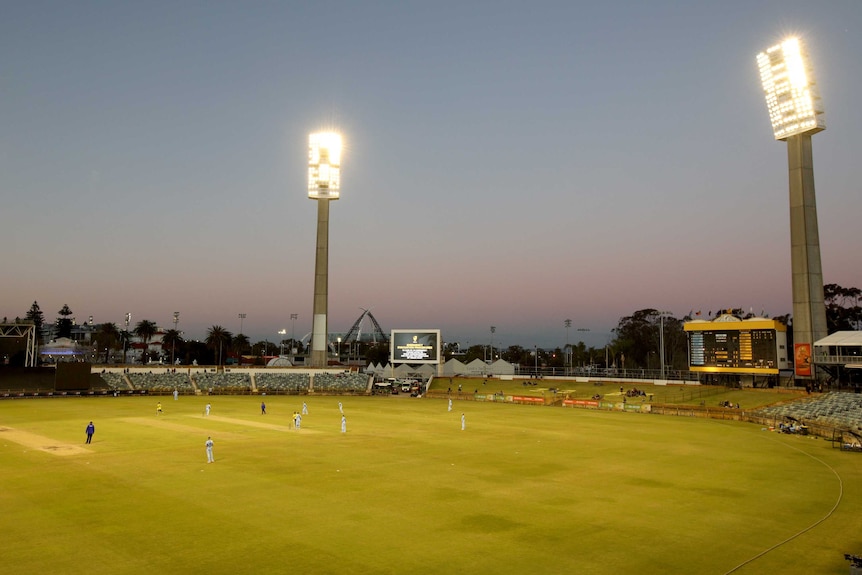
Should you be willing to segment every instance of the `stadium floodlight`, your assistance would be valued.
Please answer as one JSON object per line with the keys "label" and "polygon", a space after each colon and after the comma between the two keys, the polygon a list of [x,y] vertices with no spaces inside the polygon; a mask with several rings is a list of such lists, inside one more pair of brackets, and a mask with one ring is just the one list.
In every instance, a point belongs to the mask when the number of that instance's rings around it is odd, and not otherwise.
{"label": "stadium floodlight", "polygon": [[327,367],[328,322],[327,318],[328,308],[329,202],[339,198],[340,190],[340,167],[342,151],[342,140],[340,134],[329,132],[322,132],[309,134],[308,173],[308,197],[317,201],[318,207],[313,310],[311,353],[311,367]]}
{"label": "stadium floodlight", "polygon": [[825,129],[822,104],[816,86],[805,48],[798,38],[790,38],[757,55],[757,60],[775,139],[787,141],[790,218],[793,329],[794,337],[795,377],[802,379],[816,379],[817,375],[811,360],[814,343],[827,335],[822,271],[813,169],[812,135]]}
{"label": "stadium floodlight", "polygon": [[784,140],[793,135],[805,133],[815,133],[825,129],[825,125],[822,104],[816,85],[808,56],[802,43],[798,38],[792,37],[758,54],[757,59],[763,88],[775,139]]}
{"label": "stadium floodlight", "polygon": [[341,137],[338,133],[326,132],[309,134],[308,180],[308,197],[314,199],[338,199],[340,192],[340,170],[342,143]]}
{"label": "stadium floodlight", "polygon": [[286,329],[282,329],[277,332],[281,337],[280,340],[280,355],[284,355],[284,340],[287,332]]}

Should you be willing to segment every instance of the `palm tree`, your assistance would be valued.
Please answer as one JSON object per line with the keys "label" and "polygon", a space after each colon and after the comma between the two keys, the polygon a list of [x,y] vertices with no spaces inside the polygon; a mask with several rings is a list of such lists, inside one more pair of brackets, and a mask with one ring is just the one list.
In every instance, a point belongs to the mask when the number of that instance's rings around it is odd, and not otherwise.
{"label": "palm tree", "polygon": [[241,363],[241,357],[244,351],[250,348],[250,341],[247,336],[243,334],[238,335],[233,337],[231,343],[231,347],[233,351],[237,354],[238,358],[238,363],[242,364]]}
{"label": "palm tree", "polygon": [[171,364],[174,364],[175,358],[175,352],[177,344],[182,344],[183,340],[181,332],[175,329],[167,329],[163,335],[162,340],[163,346],[170,346],[171,350]]}
{"label": "palm tree", "polygon": [[208,331],[206,341],[207,346],[214,350],[218,349],[218,354],[217,365],[221,365],[222,361],[222,349],[229,344],[233,335],[220,325],[213,325]]}
{"label": "palm tree", "polygon": [[119,333],[119,337],[123,344],[123,364],[127,363],[126,362],[127,347],[132,335],[128,330],[123,329]]}
{"label": "palm tree", "polygon": [[141,320],[136,326],[134,330],[134,334],[139,337],[143,345],[142,363],[146,363],[148,356],[148,343],[157,332],[158,330],[157,326],[154,322],[147,320]]}

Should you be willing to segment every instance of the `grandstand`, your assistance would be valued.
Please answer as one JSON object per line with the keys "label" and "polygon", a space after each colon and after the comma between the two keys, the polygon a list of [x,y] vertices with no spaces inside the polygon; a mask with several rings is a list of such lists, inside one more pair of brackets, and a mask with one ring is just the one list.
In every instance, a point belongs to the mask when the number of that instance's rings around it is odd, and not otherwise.
{"label": "grandstand", "polygon": [[372,378],[367,374],[351,372],[335,373],[321,372],[315,374],[312,383],[312,390],[316,393],[363,393],[370,392]]}
{"label": "grandstand", "polygon": [[816,424],[837,429],[843,429],[862,430],[862,395],[845,392],[830,392],[808,400],[797,401],[763,408],[757,412],[768,417],[783,418],[790,418],[810,424]]}
{"label": "grandstand", "polygon": [[308,373],[290,372],[286,373],[259,373],[255,374],[255,387],[259,392],[276,393],[304,394],[309,392],[311,379]]}
{"label": "grandstand", "polygon": [[115,372],[106,372],[99,374],[99,376],[106,386],[111,390],[122,391],[132,389],[129,382],[126,378],[124,374]]}
{"label": "grandstand", "polygon": [[171,392],[176,389],[179,393],[194,393],[195,389],[190,380],[189,376],[184,373],[139,373],[130,373],[128,377],[134,389],[139,390],[146,390],[152,392]]}
{"label": "grandstand", "polygon": [[221,372],[200,372],[191,375],[193,381],[202,392],[217,393],[247,393],[253,390],[251,375],[247,373]]}

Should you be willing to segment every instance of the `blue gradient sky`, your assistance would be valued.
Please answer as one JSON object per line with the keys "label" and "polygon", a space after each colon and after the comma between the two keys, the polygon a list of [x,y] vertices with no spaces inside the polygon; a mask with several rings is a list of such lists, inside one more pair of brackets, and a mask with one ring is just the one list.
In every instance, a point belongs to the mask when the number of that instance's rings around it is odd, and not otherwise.
{"label": "blue gradient sky", "polygon": [[342,198],[331,206],[329,332],[345,332],[366,307],[385,328],[441,328],[444,340],[488,344],[493,324],[495,345],[565,345],[564,319],[573,319],[570,339],[601,347],[621,317],[648,306],[681,315],[731,306],[780,315],[791,311],[786,145],[773,140],[756,70],[755,55],[791,33],[803,36],[812,55],[826,111],[827,130],[813,138],[824,282],[862,287],[860,156],[862,73],[862,3],[857,0],[526,2],[4,2],[0,19],[0,174],[1,316],[22,316],[36,299],[50,321],[65,302],[82,319],[121,324],[125,312],[170,328],[174,310],[188,339],[202,338],[213,323],[238,333],[243,312],[245,333],[253,340],[274,339],[295,312],[297,336],[311,330],[316,208],[305,192],[307,133],[335,127],[346,137]]}

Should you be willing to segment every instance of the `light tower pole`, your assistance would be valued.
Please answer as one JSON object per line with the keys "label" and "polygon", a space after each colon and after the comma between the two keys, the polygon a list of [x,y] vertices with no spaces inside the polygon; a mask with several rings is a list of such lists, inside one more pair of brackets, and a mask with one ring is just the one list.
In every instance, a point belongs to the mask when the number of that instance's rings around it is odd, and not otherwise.
{"label": "light tower pole", "polygon": [[328,307],[329,201],[338,199],[340,194],[340,176],[341,136],[334,133],[314,133],[309,135],[308,175],[308,198],[317,200],[318,208],[315,267],[311,356],[311,366],[320,368],[327,366],[328,325],[327,320]]}
{"label": "light tower pole", "polygon": [[534,345],[534,366],[535,376],[537,379],[539,375],[538,368],[538,349],[537,345]]}
{"label": "light tower pole", "polygon": [[775,140],[787,141],[788,157],[793,315],[794,367],[795,377],[802,379],[816,379],[812,361],[813,343],[827,335],[819,238],[813,170],[812,135],[825,129],[822,104],[804,46],[798,38],[790,38],[758,54],[757,60]]}
{"label": "light tower pole", "polygon": [[173,366],[175,363],[175,345],[178,332],[177,333],[177,328],[180,315],[180,311],[175,311],[173,314],[174,334],[172,346],[171,363]]}
{"label": "light tower pole", "polygon": [[125,316],[124,323],[125,328],[124,332],[123,361],[125,365],[127,357],[126,354],[127,346],[129,335],[129,326],[131,322],[131,313],[127,312]]}
{"label": "light tower pole", "polygon": [[664,331],[664,318],[672,315],[671,311],[659,311],[655,313],[659,315],[660,322],[659,333],[660,369],[660,379],[665,380],[665,354]]}
{"label": "light tower pole", "polygon": [[298,314],[292,313],[290,317],[292,323],[292,327],[291,356],[293,356],[296,352],[297,346],[296,348],[295,331],[295,322],[298,318]]}
{"label": "light tower pole", "polygon": [[[577,331],[580,332],[589,332],[591,331],[590,328],[577,328]],[[592,356],[590,356],[590,365],[592,365]],[[582,336],[577,336],[580,337]],[[583,366],[583,361],[582,364]]]}

